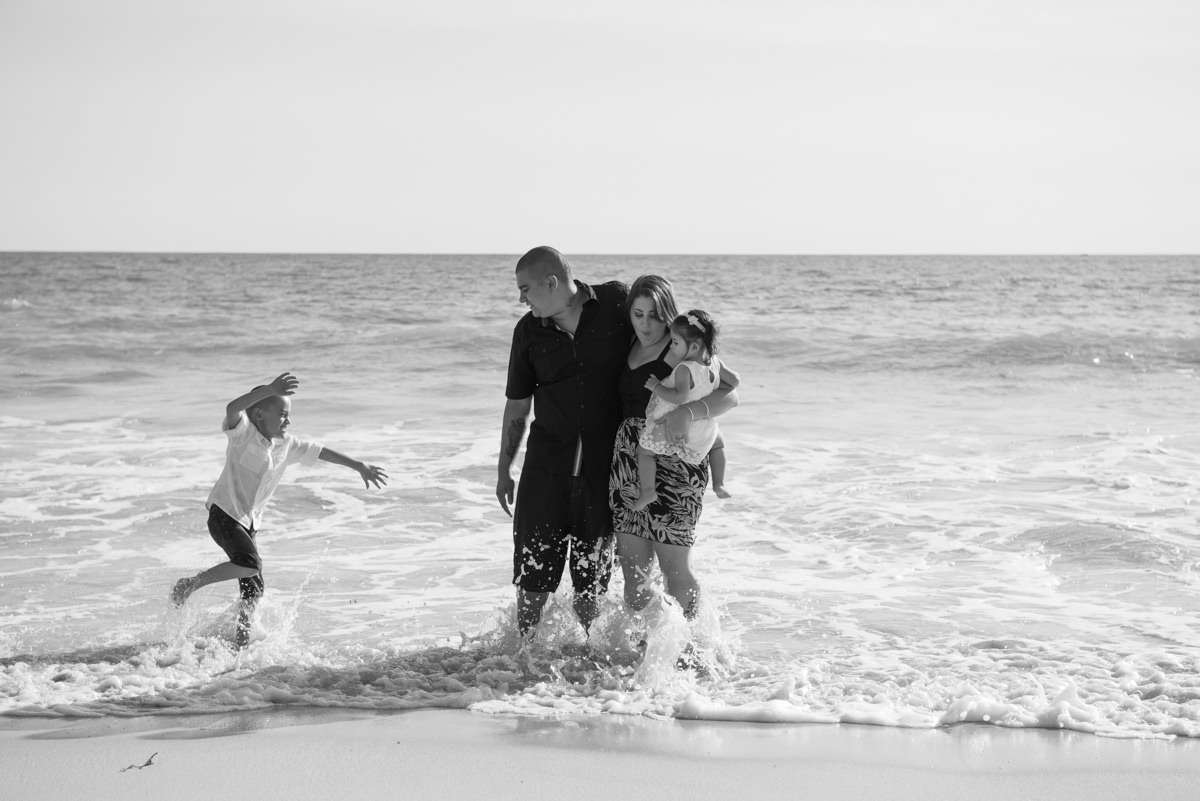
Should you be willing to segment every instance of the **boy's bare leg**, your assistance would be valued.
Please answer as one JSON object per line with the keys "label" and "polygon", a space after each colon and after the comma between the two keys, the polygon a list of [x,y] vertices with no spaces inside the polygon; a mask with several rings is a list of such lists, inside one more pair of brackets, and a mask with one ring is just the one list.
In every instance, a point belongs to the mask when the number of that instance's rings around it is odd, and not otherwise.
{"label": "boy's bare leg", "polygon": [[250,639],[252,617],[257,605],[258,597],[243,599],[239,605],[237,624],[235,636],[235,645],[239,650],[247,647]]}
{"label": "boy's bare leg", "polygon": [[655,487],[656,481],[656,467],[655,454],[647,449],[639,446],[638,450],[639,496],[630,507],[632,511],[638,511],[650,505],[658,499]]}
{"label": "boy's bare leg", "polygon": [[230,562],[225,562],[208,569],[194,576],[182,578],[176,582],[170,596],[172,602],[177,606],[182,606],[192,594],[198,589],[209,584],[227,580],[249,578],[260,573],[257,569],[247,567]]}
{"label": "boy's bare leg", "polygon": [[260,574],[248,577],[238,578],[241,600],[239,605],[237,625],[235,636],[235,645],[240,650],[248,646],[250,638],[252,618],[261,597],[265,589],[265,585]]}

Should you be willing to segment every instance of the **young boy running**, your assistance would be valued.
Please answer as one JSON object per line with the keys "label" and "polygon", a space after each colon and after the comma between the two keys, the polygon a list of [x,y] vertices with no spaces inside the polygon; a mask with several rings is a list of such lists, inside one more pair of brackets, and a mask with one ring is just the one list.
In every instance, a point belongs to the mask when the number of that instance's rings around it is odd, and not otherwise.
{"label": "young boy running", "polygon": [[258,387],[228,403],[222,428],[228,439],[225,466],[206,503],[209,510],[208,529],[213,539],[227,554],[228,560],[192,576],[177,580],[170,597],[175,606],[181,606],[195,590],[215,582],[238,579],[241,597],[235,642],[238,648],[244,648],[249,641],[251,615],[264,590],[261,560],[254,540],[263,510],[275,491],[287,466],[297,461],[310,466],[319,460],[349,467],[359,473],[368,488],[372,483],[378,488],[386,485],[387,473],[382,469],[350,458],[312,441],[303,440],[286,433],[290,423],[290,397],[298,388],[299,380],[286,371],[267,385]]}

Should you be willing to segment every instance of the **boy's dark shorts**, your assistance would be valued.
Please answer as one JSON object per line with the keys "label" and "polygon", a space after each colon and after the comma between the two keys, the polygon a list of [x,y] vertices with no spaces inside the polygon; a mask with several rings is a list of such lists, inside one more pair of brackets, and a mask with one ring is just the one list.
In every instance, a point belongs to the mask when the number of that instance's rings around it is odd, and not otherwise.
{"label": "boy's dark shorts", "polygon": [[257,550],[254,527],[247,528],[215,504],[210,507],[208,526],[211,537],[226,554],[232,563],[259,571],[256,576],[238,579],[242,597],[247,598],[262,596],[265,585],[262,576],[262,562]]}
{"label": "boy's dark shorts", "polygon": [[518,485],[514,518],[514,584],[529,592],[553,592],[557,589],[570,554],[570,571],[575,593],[601,595],[607,590],[612,568],[612,516],[609,505],[607,474],[599,481],[589,482],[587,478],[525,469]]}

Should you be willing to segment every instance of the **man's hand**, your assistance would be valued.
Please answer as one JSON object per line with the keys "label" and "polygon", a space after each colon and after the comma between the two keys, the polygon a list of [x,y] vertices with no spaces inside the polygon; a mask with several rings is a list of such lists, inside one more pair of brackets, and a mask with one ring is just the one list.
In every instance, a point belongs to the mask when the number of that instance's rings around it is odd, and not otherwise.
{"label": "man's hand", "polygon": [[496,495],[503,510],[512,518],[512,512],[509,508],[513,505],[515,489],[515,481],[509,476],[501,476],[498,480],[496,490]]}
{"label": "man's hand", "polygon": [[358,471],[364,482],[365,487],[369,488],[373,483],[376,488],[381,488],[387,484],[387,475],[384,469],[377,466],[362,464]]}
{"label": "man's hand", "polygon": [[280,396],[290,396],[298,389],[299,383],[298,379],[290,373],[285,372],[270,382],[269,386],[275,395]]}

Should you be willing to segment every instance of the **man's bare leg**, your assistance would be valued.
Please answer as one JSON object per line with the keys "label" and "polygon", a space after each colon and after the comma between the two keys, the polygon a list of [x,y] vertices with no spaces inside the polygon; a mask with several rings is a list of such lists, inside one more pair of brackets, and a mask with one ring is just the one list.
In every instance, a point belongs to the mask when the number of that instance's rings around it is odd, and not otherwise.
{"label": "man's bare leg", "polygon": [[540,622],[544,608],[549,596],[548,592],[533,592],[518,588],[517,595],[517,618],[519,631],[522,638],[528,640]]}

